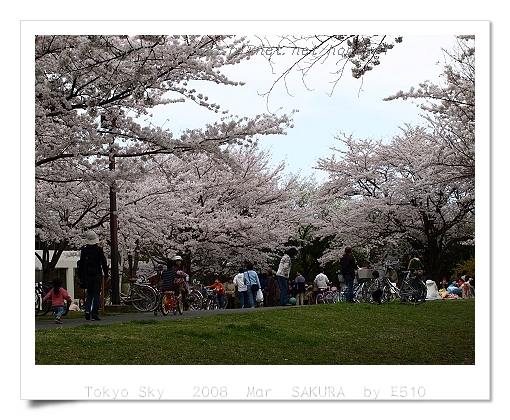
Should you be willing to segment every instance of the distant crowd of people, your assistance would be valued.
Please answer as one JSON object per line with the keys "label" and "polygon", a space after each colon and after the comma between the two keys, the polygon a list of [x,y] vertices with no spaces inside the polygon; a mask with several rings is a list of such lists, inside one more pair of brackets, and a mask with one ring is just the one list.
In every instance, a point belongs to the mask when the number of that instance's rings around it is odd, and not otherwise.
{"label": "distant crowd of people", "polygon": [[[333,284],[322,269],[311,282],[307,282],[301,271],[297,270],[295,278],[291,278],[292,259],[298,255],[297,249],[292,247],[285,251],[279,262],[277,270],[268,269],[259,276],[251,263],[239,269],[237,274],[223,282],[216,276],[214,283],[204,287],[215,291],[220,308],[230,309],[241,308],[254,308],[258,306],[282,306],[295,305],[299,306],[314,302],[319,292]],[[79,303],[73,302],[57,278],[54,282],[53,287],[43,300],[51,299],[56,323],[60,323],[66,300],[69,305],[69,310],[84,311],[86,320],[98,320],[99,298],[101,282],[108,279],[108,268],[103,250],[98,246],[99,238],[94,232],[88,232],[78,265],[78,282],[87,291],[86,299],[80,299]],[[167,260],[167,267],[159,266],[154,277],[156,284],[160,285],[162,291],[173,291],[182,295],[184,304],[184,310],[188,309],[187,296],[190,290],[189,276],[184,270],[182,257],[177,255]],[[426,286],[439,296],[444,297],[448,295],[464,298],[474,297],[475,279],[464,271],[451,280],[444,277],[438,285],[429,279]],[[344,252],[339,261],[341,276],[345,285],[345,301],[354,303],[354,285],[358,264],[353,255],[352,247],[345,247]],[[382,284],[378,270],[372,270],[373,301],[381,304]],[[423,275],[423,265],[412,250],[408,255],[408,269],[415,276]]]}
{"label": "distant crowd of people", "polygon": [[[235,276],[224,283],[217,277],[214,283],[206,288],[215,289],[218,299],[220,308],[232,309],[236,308],[236,291],[239,302],[238,308],[254,308],[258,306],[290,306],[295,305],[299,306],[314,302],[317,295],[322,289],[330,287],[332,283],[322,269],[311,282],[307,282],[301,271],[297,270],[295,278],[291,277],[292,260],[298,253],[297,249],[293,247],[287,250],[281,258],[277,270],[268,269],[259,274],[254,269],[252,263],[247,263],[245,268],[240,268]],[[344,255],[340,260],[341,272],[347,288],[347,301],[354,302],[353,293],[355,273],[357,264],[353,256],[351,247],[346,247]]]}

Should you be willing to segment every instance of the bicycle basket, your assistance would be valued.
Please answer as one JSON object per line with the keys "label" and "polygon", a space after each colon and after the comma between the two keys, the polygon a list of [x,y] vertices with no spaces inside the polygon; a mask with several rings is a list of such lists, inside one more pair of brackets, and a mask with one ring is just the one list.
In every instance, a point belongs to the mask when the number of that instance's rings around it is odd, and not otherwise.
{"label": "bicycle basket", "polygon": [[370,279],[372,276],[372,270],[370,269],[358,269],[358,275],[359,279]]}

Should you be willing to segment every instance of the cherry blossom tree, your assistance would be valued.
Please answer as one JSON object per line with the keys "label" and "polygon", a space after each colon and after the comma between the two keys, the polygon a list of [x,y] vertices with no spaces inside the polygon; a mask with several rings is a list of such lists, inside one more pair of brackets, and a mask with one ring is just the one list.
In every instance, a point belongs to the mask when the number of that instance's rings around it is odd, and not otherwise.
{"label": "cherry blossom tree", "polygon": [[388,144],[372,141],[356,141],[349,137],[342,139],[346,147],[342,160],[325,159],[320,162],[321,167],[330,172],[330,181],[325,183],[323,199],[337,204],[330,207],[321,235],[334,235],[339,239],[340,249],[332,250],[324,257],[326,261],[338,258],[343,246],[349,245],[373,249],[390,245],[404,253],[409,247],[424,253],[428,274],[437,281],[444,268],[443,261],[445,255],[454,245],[474,240],[474,191],[472,184],[455,176],[455,171],[448,171],[432,163],[437,155],[443,153],[423,128],[408,127]]}
{"label": "cherry blossom tree", "polygon": [[372,250],[391,247],[403,253],[410,247],[423,253],[429,276],[436,280],[444,273],[446,256],[457,245],[474,243],[474,223],[475,205],[474,182],[474,46],[470,45],[473,37],[459,37],[458,49],[446,55],[455,59],[444,68],[445,86],[441,87],[424,82],[418,90],[412,89],[407,93],[400,92],[388,99],[407,98],[426,99],[422,106],[426,123],[422,126],[406,126],[402,128],[402,134],[393,138],[388,144],[368,139],[358,140],[346,135],[339,136],[345,147],[341,149],[334,149],[337,155],[319,160],[318,166],[329,173],[329,181],[324,184],[322,192],[322,205],[325,210],[320,236],[335,235],[338,246],[325,254],[324,261],[336,260],[346,244]]}
{"label": "cherry blossom tree", "polygon": [[[46,223],[39,223],[36,235],[43,243],[63,241],[61,245],[76,244],[79,232],[102,223],[105,215],[100,215],[95,224],[88,221],[85,215],[93,217],[94,211],[88,211],[71,223],[73,229],[63,228],[57,236],[57,230],[50,227],[43,192],[51,187],[42,184],[60,185],[58,195],[64,195],[67,188],[75,191],[88,182],[97,182],[116,192],[116,183],[131,178],[143,170],[143,157],[168,154],[183,155],[190,152],[200,152],[220,156],[224,145],[248,143],[257,135],[282,134],[293,125],[288,115],[265,114],[252,117],[238,117],[221,110],[220,106],[196,90],[198,83],[205,82],[233,86],[241,83],[230,80],[220,72],[223,67],[237,64],[255,54],[243,37],[223,36],[35,36],[35,154],[36,206],[41,220],[46,219]],[[186,101],[191,101],[220,117],[203,128],[190,127],[178,136],[152,123],[150,111],[157,106],[169,106]],[[85,212],[87,205],[75,207]]]}
{"label": "cherry blossom tree", "polygon": [[103,226],[108,224],[109,218],[108,186],[103,183],[87,180],[83,180],[79,182],[52,183],[48,182],[35,182],[35,233],[39,243],[36,254],[42,266],[43,282],[49,284],[52,279],[52,273],[55,268],[62,253],[70,248],[79,249],[82,245],[80,236],[84,230],[93,229],[101,233]]}
{"label": "cherry blossom tree", "polygon": [[238,63],[254,54],[243,38],[215,36],[37,36],[35,42],[36,86],[36,155],[35,164],[39,174],[48,163],[72,159],[74,166],[89,168],[91,158],[110,157],[112,153],[117,157],[128,157],[206,149],[211,152],[223,144],[238,143],[255,135],[270,134],[283,134],[290,122],[287,116],[261,115],[254,118],[235,118],[224,111],[225,118],[202,129],[189,129],[175,139],[172,132],[137,121],[140,117],[149,115],[150,110],[156,106],[186,101],[191,101],[216,113],[220,112],[220,107],[195,90],[193,82],[202,81],[226,85],[238,85],[219,72],[219,68]]}
{"label": "cherry blossom tree", "polygon": [[449,149],[450,153],[442,156],[443,160],[436,163],[440,165],[458,168],[458,176],[470,179],[474,182],[475,172],[475,53],[474,36],[457,36],[455,46],[450,50],[443,50],[446,62],[441,77],[442,84],[437,85],[426,81],[420,84],[418,89],[412,88],[407,92],[401,91],[383,100],[388,101],[398,99],[417,101],[420,108],[424,111],[422,115],[433,132],[437,143]]}
{"label": "cherry blossom tree", "polygon": [[268,153],[259,151],[256,143],[248,147],[230,146],[224,149],[222,159],[203,153],[188,153],[184,159],[174,155],[164,157],[156,156],[147,161],[144,179],[132,183],[124,182],[119,187],[119,231],[125,260],[136,259],[136,255],[150,255],[154,265],[165,262],[167,257],[177,254],[182,255],[189,265],[188,269],[194,274],[221,273],[227,266],[234,270],[250,261],[260,268],[266,266],[282,248],[293,232],[293,225],[299,221],[300,215],[294,207],[298,186],[295,177],[282,177],[283,164],[276,168],[271,168]]}

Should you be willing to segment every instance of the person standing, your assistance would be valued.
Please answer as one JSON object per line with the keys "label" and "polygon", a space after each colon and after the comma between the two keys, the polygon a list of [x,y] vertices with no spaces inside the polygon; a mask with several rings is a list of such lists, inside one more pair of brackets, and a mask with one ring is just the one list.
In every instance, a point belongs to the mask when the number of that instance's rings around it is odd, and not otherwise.
{"label": "person standing", "polygon": [[205,287],[208,289],[214,289],[218,300],[218,305],[219,309],[224,309],[225,290],[223,285],[218,277],[216,277],[214,283],[211,285]]}
{"label": "person standing", "polygon": [[298,252],[297,252],[296,248],[292,247],[285,252],[280,261],[278,269],[276,275],[278,283],[280,287],[280,295],[279,306],[285,306],[288,302],[288,294],[287,296],[288,288],[288,280],[290,276],[292,258],[296,256]]}
{"label": "person standing", "polygon": [[248,289],[248,307],[253,308],[255,307],[256,297],[257,293],[260,288],[260,282],[257,273],[253,269],[253,263],[246,263],[246,270],[244,273],[244,281]]}
{"label": "person standing", "polygon": [[103,274],[105,281],[109,278],[107,261],[102,248],[98,246],[99,240],[98,235],[92,231],[88,231],[86,235],[85,245],[82,249],[78,263],[78,278],[84,281],[86,286],[87,294],[85,302],[85,316],[86,320],[100,321],[98,314],[100,303],[100,296]]}
{"label": "person standing", "polygon": [[247,287],[245,283],[244,276],[244,270],[245,269],[241,268],[238,270],[238,274],[234,277],[233,282],[234,284],[237,288],[239,294],[240,306],[242,308],[247,307],[248,303],[248,298]]}
{"label": "person standing", "polygon": [[277,303],[280,298],[280,290],[278,282],[271,269],[268,269],[267,272],[268,281],[267,292],[268,302],[268,306],[277,306]]}
{"label": "person standing", "polygon": [[226,309],[234,309],[235,293],[235,286],[232,278],[229,278],[227,283],[225,285],[225,292],[227,299]]}
{"label": "person standing", "polygon": [[408,265],[407,270],[411,271],[411,275],[414,279],[419,278],[424,274],[423,267],[423,265],[419,258],[417,257],[415,252],[413,251],[409,251],[408,254]]}
{"label": "person standing", "polygon": [[67,301],[70,306],[72,300],[66,290],[61,287],[62,283],[60,279],[57,278],[52,281],[53,287],[43,298],[43,303],[50,299],[51,299],[51,303],[55,321],[55,323],[59,324],[63,323],[60,321],[65,309],[65,305],[64,301]]}
{"label": "person standing", "polygon": [[305,286],[306,281],[304,277],[299,270],[296,273],[297,275],[294,281],[296,285],[296,304],[297,306],[302,305],[304,305],[304,298],[306,290],[306,284]]}
{"label": "person standing", "polygon": [[266,273],[262,273],[259,277],[261,290],[262,290],[263,300],[260,304],[262,306],[268,306],[267,302],[268,302],[267,290],[268,282],[268,276],[267,271]]}
{"label": "person standing", "polygon": [[355,259],[352,254],[352,248],[349,246],[345,248],[344,253],[339,262],[341,267],[341,272],[347,287],[347,292],[346,301],[353,303],[354,301],[354,294],[353,296],[354,285],[355,271],[357,268],[357,263]]}

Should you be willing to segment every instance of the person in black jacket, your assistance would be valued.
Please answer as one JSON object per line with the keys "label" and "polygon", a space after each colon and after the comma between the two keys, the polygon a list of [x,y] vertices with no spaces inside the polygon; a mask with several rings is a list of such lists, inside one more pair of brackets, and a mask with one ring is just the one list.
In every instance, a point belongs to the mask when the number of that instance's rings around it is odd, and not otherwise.
{"label": "person in black jacket", "polygon": [[107,261],[102,249],[98,244],[99,238],[95,232],[89,231],[86,235],[86,245],[82,248],[79,262],[78,263],[78,278],[84,281],[86,286],[87,294],[85,302],[85,318],[88,320],[99,321],[100,319],[98,315],[99,309],[101,286],[104,274],[105,281],[109,277]]}
{"label": "person in black jacket", "polygon": [[344,253],[339,262],[341,266],[341,272],[347,287],[347,292],[346,301],[350,302],[354,302],[353,293],[354,285],[355,271],[357,268],[357,263],[355,259],[352,255],[352,247],[345,247]]}

